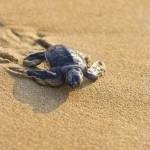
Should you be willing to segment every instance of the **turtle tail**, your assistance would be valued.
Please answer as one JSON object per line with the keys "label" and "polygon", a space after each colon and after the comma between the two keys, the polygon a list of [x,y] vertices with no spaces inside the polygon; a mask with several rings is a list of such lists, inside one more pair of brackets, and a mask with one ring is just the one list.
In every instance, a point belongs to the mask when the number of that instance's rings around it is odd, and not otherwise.
{"label": "turtle tail", "polygon": [[37,39],[35,42],[35,44],[37,44],[41,46],[46,49],[47,49],[53,46],[53,45],[48,42],[44,39]]}

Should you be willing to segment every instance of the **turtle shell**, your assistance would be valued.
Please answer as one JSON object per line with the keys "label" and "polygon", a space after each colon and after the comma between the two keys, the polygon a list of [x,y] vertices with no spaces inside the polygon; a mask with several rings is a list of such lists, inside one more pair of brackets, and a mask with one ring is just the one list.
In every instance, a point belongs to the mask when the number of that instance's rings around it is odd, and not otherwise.
{"label": "turtle shell", "polygon": [[84,65],[86,64],[84,58],[81,58],[83,57],[74,51],[65,46],[61,45],[56,45],[54,46],[53,46],[48,49],[47,50],[45,53],[46,60],[50,65],[52,67],[62,67],[68,65]]}

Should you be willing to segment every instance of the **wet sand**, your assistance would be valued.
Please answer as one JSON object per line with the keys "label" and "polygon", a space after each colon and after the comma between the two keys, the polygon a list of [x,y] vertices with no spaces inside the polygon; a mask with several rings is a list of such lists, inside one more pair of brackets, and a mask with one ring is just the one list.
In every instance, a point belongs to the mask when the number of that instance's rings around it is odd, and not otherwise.
{"label": "wet sand", "polygon": [[[150,149],[150,51],[150,1],[146,0],[125,0],[120,1],[116,0],[112,1],[108,0],[83,0],[75,1],[60,0],[56,1],[48,0],[14,0],[10,1],[6,0],[0,0],[0,111],[0,150],[8,150],[52,149],[145,149]],[[49,42],[53,44],[63,44],[71,47],[89,55],[92,63],[97,60],[105,62],[107,69],[106,74],[93,83],[86,80],[79,89],[72,91],[69,87],[65,86],[58,88],[53,88],[46,86],[41,86],[29,79],[20,75],[20,71],[26,71],[28,68],[23,67],[22,62],[23,58],[30,53],[42,50],[42,48],[34,42],[40,38],[44,38]]]}

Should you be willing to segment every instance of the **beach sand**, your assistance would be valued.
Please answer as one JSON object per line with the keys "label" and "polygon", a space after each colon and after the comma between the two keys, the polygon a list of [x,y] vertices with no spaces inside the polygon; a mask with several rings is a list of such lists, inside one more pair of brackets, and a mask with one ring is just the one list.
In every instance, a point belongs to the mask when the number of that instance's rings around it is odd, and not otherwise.
{"label": "beach sand", "polygon": [[[51,0],[0,0],[0,150],[30,150],[69,149],[133,149],[150,149],[150,8],[150,0],[112,0],[59,0],[55,1]],[[98,79],[94,84],[87,80],[82,84],[80,88],[73,91],[67,86],[57,88],[53,88],[46,86],[41,86],[30,79],[19,75],[19,71],[27,70],[28,68],[23,67],[22,62],[23,58],[30,53],[41,50],[43,48],[34,43],[38,38],[44,38],[49,42],[55,44],[63,44],[87,54],[91,57],[91,62],[98,60],[105,62],[107,69],[106,74]]]}

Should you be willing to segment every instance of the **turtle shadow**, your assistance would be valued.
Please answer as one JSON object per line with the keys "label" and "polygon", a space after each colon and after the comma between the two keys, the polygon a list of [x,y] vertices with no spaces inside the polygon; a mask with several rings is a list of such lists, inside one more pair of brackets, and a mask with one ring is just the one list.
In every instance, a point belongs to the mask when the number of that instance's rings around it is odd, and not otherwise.
{"label": "turtle shadow", "polygon": [[[69,95],[69,92],[71,92],[74,90],[72,89],[66,85],[65,85],[61,87],[56,87],[42,86],[35,82],[36,81],[26,79],[24,78],[16,78],[15,76],[15,81],[13,87],[13,94],[15,98],[16,99],[21,102],[24,103],[25,103],[31,106],[34,112],[43,113],[48,113],[53,111],[56,109],[66,101]],[[91,83],[90,81],[86,80],[82,85],[82,86],[77,89],[74,89],[77,91],[85,87],[90,85]]]}
{"label": "turtle shadow", "polygon": [[16,99],[21,102],[24,103],[25,103],[31,106],[34,112],[44,113],[48,113],[53,111],[56,109],[66,101],[69,95],[70,90],[69,88],[65,86],[57,88],[53,88],[48,86],[43,86],[39,85],[36,83],[34,81],[20,78],[15,78],[15,82],[13,88],[13,94],[15,98]]}

